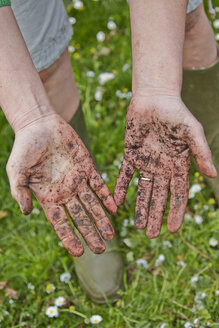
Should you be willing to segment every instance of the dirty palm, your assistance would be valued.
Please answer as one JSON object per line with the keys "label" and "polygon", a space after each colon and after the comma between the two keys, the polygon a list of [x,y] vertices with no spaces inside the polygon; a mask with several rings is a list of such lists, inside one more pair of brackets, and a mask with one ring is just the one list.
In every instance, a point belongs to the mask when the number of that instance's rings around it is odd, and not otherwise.
{"label": "dirty palm", "polygon": [[[146,228],[147,237],[154,238],[159,235],[162,223],[162,220],[167,203],[169,192],[171,192],[170,207],[167,222],[167,227],[170,232],[174,232],[178,230],[182,223],[188,198],[190,157],[190,152],[194,156],[201,171],[205,174],[211,177],[216,177],[216,172],[212,163],[210,150],[207,145],[202,126],[188,110],[179,98],[171,97],[157,97],[157,99],[150,101],[143,99],[133,99],[129,107],[126,120],[126,128],[124,157],[115,189],[114,197],[117,205],[121,205],[124,201],[129,183],[136,169],[139,169],[140,174],[136,204],[135,219],[135,226],[140,229]],[[196,137],[197,130],[199,137]]]}
{"label": "dirty palm", "polygon": [[[16,134],[15,142],[7,166],[7,171],[10,182],[12,195],[18,202],[23,213],[28,215],[32,210],[32,204],[30,190],[32,190],[37,199],[43,208],[48,219],[66,249],[74,256],[81,256],[84,250],[83,245],[73,230],[64,210],[67,210],[75,225],[87,244],[94,253],[102,253],[105,249],[104,243],[97,232],[87,213],[92,217],[103,239],[110,240],[114,237],[114,230],[109,220],[101,206],[96,194],[110,213],[115,213],[117,209],[114,200],[95,167],[88,151],[74,130],[59,116],[55,114],[46,119],[42,120],[24,128]],[[31,152],[34,146],[35,151]]]}

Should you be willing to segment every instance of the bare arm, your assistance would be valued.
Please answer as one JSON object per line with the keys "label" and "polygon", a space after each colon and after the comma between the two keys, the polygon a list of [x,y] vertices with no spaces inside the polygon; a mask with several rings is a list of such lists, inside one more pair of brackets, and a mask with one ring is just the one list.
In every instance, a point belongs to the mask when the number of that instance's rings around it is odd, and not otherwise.
{"label": "bare arm", "polygon": [[182,80],[182,59],[184,39],[185,23],[187,0],[181,0],[177,1],[173,0],[160,0],[156,1],[150,0],[130,0],[130,6],[132,37],[133,73],[133,96],[141,94],[144,96],[159,93],[180,96]]}
{"label": "bare arm", "polygon": [[114,230],[99,201],[100,198],[104,205],[111,213],[115,213],[117,208],[109,190],[96,170],[92,160],[86,148],[76,133],[52,108],[38,74],[33,64],[10,7],[1,7],[0,12],[0,104],[10,124],[15,132],[15,140],[11,154],[7,164],[7,169],[12,195],[19,204],[22,212],[28,215],[32,210],[31,190],[43,208],[47,217],[64,246],[72,255],[79,256],[83,254],[83,245],[73,230],[65,212],[67,210],[76,227],[90,248],[95,253],[102,253],[105,249],[104,243],[87,213],[93,218],[97,228],[105,240],[111,240],[114,235]]}
{"label": "bare arm", "polygon": [[0,104],[10,124],[15,132],[37,119],[54,113],[52,109],[45,91],[38,74],[34,66],[14,16],[12,9],[8,6],[6,7],[0,7]]}
{"label": "bare arm", "polygon": [[189,180],[190,151],[194,157],[201,171],[211,177],[215,177],[217,173],[212,161],[211,154],[201,125],[185,106],[181,99],[182,71],[182,60],[187,0],[156,0],[130,0],[133,64],[133,96],[127,113],[124,158],[117,181],[114,195],[117,205],[123,204],[128,186],[133,174],[136,169],[140,170],[140,175],[136,205],[135,224],[138,229],[146,228],[146,232],[149,237],[153,238],[159,235],[162,223],[162,219],[166,206],[170,189],[171,194],[170,209],[167,224],[169,231],[175,232],[182,224],[188,196]]}

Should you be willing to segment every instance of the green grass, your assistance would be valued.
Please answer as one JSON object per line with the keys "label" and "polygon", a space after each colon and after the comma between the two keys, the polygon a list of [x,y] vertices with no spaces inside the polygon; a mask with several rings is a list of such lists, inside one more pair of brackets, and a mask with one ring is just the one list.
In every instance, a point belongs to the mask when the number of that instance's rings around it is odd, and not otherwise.
{"label": "green grass", "polygon": [[[177,234],[168,233],[165,222],[160,237],[150,241],[145,235],[144,231],[136,230],[132,224],[137,189],[133,179],[131,183],[126,201],[113,218],[119,242],[119,249],[125,261],[124,290],[120,290],[121,300],[113,305],[96,305],[87,298],[80,286],[74,271],[74,259],[58,243],[58,239],[51,228],[38,204],[34,200],[34,207],[40,210],[39,214],[22,215],[16,203],[11,197],[5,167],[13,142],[13,132],[1,112],[0,119],[0,171],[1,175],[0,186],[0,211],[8,211],[8,215],[0,220],[0,281],[6,281],[9,287],[17,291],[19,298],[11,303],[11,299],[5,296],[5,289],[0,290],[0,327],[27,327],[77,328],[89,327],[88,319],[94,314],[100,314],[104,319],[97,327],[102,328],[159,328],[164,322],[170,327],[183,328],[185,323],[198,318],[201,323],[194,327],[219,327],[219,297],[215,293],[219,288],[219,247],[209,247],[209,239],[214,236],[219,242],[219,212],[215,205],[209,204],[212,197],[211,190],[204,184],[201,192],[188,202],[188,210],[192,214],[192,218],[186,218],[182,227]],[[77,21],[74,27],[74,35],[71,44],[77,49],[71,55],[73,68],[79,88],[90,136],[92,149],[102,172],[108,175],[107,183],[112,192],[118,173],[118,165],[123,154],[123,141],[126,109],[129,101],[116,97],[116,90],[131,89],[131,67],[125,72],[121,69],[125,63],[131,64],[131,49],[130,42],[129,9],[125,0],[108,0],[96,1],[86,0],[84,10],[79,11],[72,8],[71,4],[67,5],[68,15],[76,17]],[[94,95],[98,83],[98,75],[103,72],[114,72],[115,78],[103,85],[103,101],[95,102]],[[58,318],[48,318],[45,314],[46,309],[59,296],[64,296],[67,301],[66,306],[60,308]],[[71,273],[72,278],[69,284],[60,283],[60,275],[67,271]],[[109,18],[116,22],[118,29],[110,33],[106,26]],[[194,175],[195,170],[191,168],[191,183],[203,183],[202,178]],[[96,40],[97,31],[104,31],[107,39],[101,43]],[[136,265],[136,259],[145,259],[148,263],[148,269]],[[161,253],[166,257],[161,265],[155,266],[156,260]],[[51,282],[56,288],[51,294],[46,294],[46,287]],[[195,222],[194,215],[201,215],[204,221],[199,225]],[[88,78],[85,73],[92,69],[97,75],[93,78]],[[197,304],[197,296],[199,292],[206,293],[205,297]],[[198,281],[192,285],[191,279],[194,275],[198,275]],[[103,54],[103,47],[108,48],[110,52],[107,56]],[[163,241],[170,241],[172,247],[164,246]],[[186,267],[179,266],[178,261],[185,261]],[[28,282],[34,286],[33,290],[28,289]],[[128,225],[124,223],[125,218],[129,220]],[[203,206],[208,204],[209,210]],[[129,247],[125,242],[128,238]]]}

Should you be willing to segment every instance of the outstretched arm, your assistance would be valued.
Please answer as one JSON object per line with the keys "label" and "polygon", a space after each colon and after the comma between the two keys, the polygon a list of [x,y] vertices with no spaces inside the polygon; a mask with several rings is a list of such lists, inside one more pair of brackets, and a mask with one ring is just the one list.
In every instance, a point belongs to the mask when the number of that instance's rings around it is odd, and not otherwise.
{"label": "outstretched arm", "polygon": [[152,238],[159,235],[170,188],[171,195],[170,209],[167,224],[169,231],[175,231],[181,226],[188,197],[190,152],[193,154],[200,169],[203,173],[214,178],[217,174],[211,158],[211,153],[204,135],[202,126],[189,111],[183,103],[181,99],[182,71],[182,61],[187,0],[171,1],[160,0],[156,1],[150,0],[130,0],[132,39],[133,69],[133,84],[132,88],[133,94],[127,115],[124,158],[116,185],[114,196],[117,206],[123,203],[129,183],[135,170],[139,168],[140,176],[136,205],[135,222],[137,228],[146,228],[148,236]]}
{"label": "outstretched arm", "polygon": [[7,164],[7,171],[10,183],[12,196],[17,200],[23,213],[28,215],[32,210],[31,189],[43,208],[47,217],[64,246],[72,255],[79,256],[83,254],[83,247],[79,239],[73,230],[66,214],[66,210],[81,234],[90,248],[95,253],[101,253],[105,250],[105,246],[88,214],[92,217],[97,228],[105,240],[113,239],[114,231],[96,196],[97,195],[104,205],[111,213],[115,213],[117,208],[109,190],[96,170],[90,155],[80,139],[75,132],[52,108],[38,74],[33,64],[17,24],[11,8],[7,7],[0,7],[0,105],[15,133],[15,140],[11,154]]}

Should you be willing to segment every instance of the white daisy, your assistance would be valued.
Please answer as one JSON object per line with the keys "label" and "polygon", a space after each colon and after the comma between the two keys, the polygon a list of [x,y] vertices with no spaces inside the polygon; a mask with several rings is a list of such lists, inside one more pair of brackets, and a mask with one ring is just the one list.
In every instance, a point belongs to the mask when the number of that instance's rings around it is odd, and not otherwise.
{"label": "white daisy", "polygon": [[192,220],[192,216],[190,214],[186,213],[184,216],[184,219],[188,221],[191,221]]}
{"label": "white daisy", "polygon": [[191,186],[190,191],[191,192],[196,194],[196,193],[200,192],[202,188],[200,184],[195,184]]}
{"label": "white daisy", "polygon": [[74,17],[69,17],[69,21],[72,25],[76,23],[76,18]]}
{"label": "white daisy", "polygon": [[100,74],[99,75],[99,83],[102,85],[111,80],[114,79],[115,75],[113,73],[105,72]]}
{"label": "white daisy", "polygon": [[215,38],[218,42],[219,40],[219,34],[218,32],[215,36]]}
{"label": "white daisy", "polygon": [[212,247],[216,247],[218,245],[218,241],[214,238],[212,238],[214,237],[210,238],[209,243],[210,246]]}
{"label": "white daisy", "polygon": [[114,21],[110,20],[109,22],[108,20],[107,27],[109,30],[115,30],[117,27],[116,23]]}
{"label": "white daisy", "polygon": [[130,67],[131,66],[127,63],[125,64],[124,64],[122,68],[123,72],[127,71]]}
{"label": "white daisy", "polygon": [[190,281],[192,285],[193,284],[194,284],[199,281],[199,277],[196,275],[194,275],[191,279]]}
{"label": "white daisy", "polygon": [[103,92],[101,88],[102,87],[97,87],[96,91],[94,95],[95,100],[97,101],[101,101],[103,96]]}
{"label": "white daisy", "polygon": [[50,318],[54,317],[58,317],[58,308],[55,306],[51,306],[47,308],[46,311],[46,315]]}
{"label": "white daisy", "polygon": [[136,263],[138,267],[143,266],[146,270],[148,268],[148,264],[146,260],[144,259],[139,259],[135,261],[137,262]]}
{"label": "white daisy", "polygon": [[67,272],[60,275],[60,281],[66,283],[67,284],[71,278],[71,274]]}
{"label": "white daisy", "polygon": [[89,71],[86,73],[87,77],[89,77],[93,78],[95,76],[95,72],[91,71]]}
{"label": "white daisy", "polygon": [[50,284],[47,284],[46,288],[46,292],[49,294],[55,290],[56,288],[54,285],[49,283]]}
{"label": "white daisy", "polygon": [[129,220],[128,219],[124,219],[123,224],[124,227],[127,227],[129,223]]}
{"label": "white daisy", "polygon": [[103,42],[105,39],[105,33],[103,31],[99,31],[96,35],[96,37],[99,42]]}
{"label": "white daisy", "polygon": [[92,315],[90,318],[90,323],[93,324],[97,324],[101,322],[103,320],[101,316],[99,315]]}
{"label": "white daisy", "polygon": [[159,266],[161,264],[163,264],[161,263],[165,260],[165,256],[162,254],[160,254],[156,260],[155,262],[155,266]]}
{"label": "white daisy", "polygon": [[163,246],[168,248],[172,248],[172,245],[170,241],[166,240],[167,241],[163,241]]}
{"label": "white daisy", "polygon": [[40,214],[40,210],[38,208],[34,208],[32,211],[32,215],[33,214],[39,215]]}
{"label": "white daisy", "polygon": [[186,263],[183,261],[178,261],[177,264],[184,268],[185,266],[186,268]]}
{"label": "white daisy", "polygon": [[215,28],[219,28],[219,19],[216,19],[213,23],[213,24]]}
{"label": "white daisy", "polygon": [[28,289],[33,290],[35,289],[34,285],[33,285],[30,283],[28,283]]}
{"label": "white daisy", "polygon": [[190,191],[189,192],[188,198],[191,199],[195,197],[195,193]]}
{"label": "white daisy", "polygon": [[65,298],[60,296],[60,297],[57,298],[54,303],[56,305],[54,306],[60,307],[64,305],[65,303]]}
{"label": "white daisy", "polygon": [[186,322],[184,325],[185,328],[192,328],[193,326],[194,325],[190,322]]}
{"label": "white daisy", "polygon": [[162,323],[160,327],[161,328],[169,327],[168,326],[168,324],[166,323]]}
{"label": "white daisy", "polygon": [[102,173],[101,178],[102,176],[102,178],[105,182],[109,181],[109,178],[107,173]]}
{"label": "white daisy", "polygon": [[215,293],[216,296],[219,296],[219,290],[216,290]]}
{"label": "white daisy", "polygon": [[199,215],[196,215],[194,218],[194,219],[196,223],[197,224],[201,224],[203,222],[203,218]]}
{"label": "white daisy", "polygon": [[122,241],[127,245],[125,246],[131,247],[132,245],[130,239],[126,238]]}
{"label": "white daisy", "polygon": [[133,226],[134,225],[134,221],[133,217],[130,217],[129,220],[131,226]]}
{"label": "white daisy", "polygon": [[74,8],[78,10],[80,10],[84,8],[84,5],[82,1],[80,0],[75,0],[74,3]]}
{"label": "white daisy", "polygon": [[132,92],[131,91],[127,92],[122,92],[119,90],[116,91],[116,96],[121,99],[129,99],[127,100],[131,99],[132,95]]}
{"label": "white daisy", "polygon": [[68,49],[69,53],[73,53],[75,51],[75,47],[73,46],[68,46]]}

